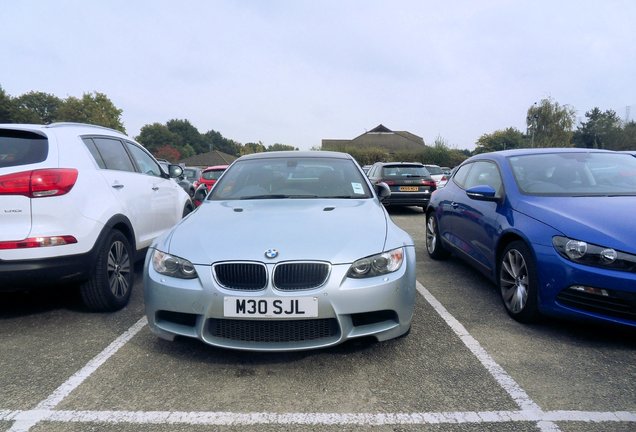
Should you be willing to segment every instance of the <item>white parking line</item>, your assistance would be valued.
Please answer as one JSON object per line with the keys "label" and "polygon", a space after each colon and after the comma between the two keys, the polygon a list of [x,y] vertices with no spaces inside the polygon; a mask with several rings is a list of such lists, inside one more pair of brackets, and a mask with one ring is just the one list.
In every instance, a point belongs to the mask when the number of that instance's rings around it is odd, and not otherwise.
{"label": "white parking line", "polygon": [[440,412],[411,413],[259,413],[207,412],[143,411],[89,411],[55,410],[56,406],[139,332],[147,323],[146,317],[142,318],[95,357],[32,410],[0,410],[0,421],[14,421],[8,432],[28,432],[30,428],[43,421],[70,423],[215,425],[219,426],[276,425],[313,425],[317,426],[338,425],[415,425],[438,424],[484,424],[518,422],[536,422],[539,429],[546,432],[559,430],[555,422],[583,422],[592,423],[623,422],[636,423],[636,412],[623,411],[611,412],[564,411],[543,411],[511,377],[504,371],[468,332],[437,300],[429,291],[418,282],[417,290],[444,320],[521,409],[516,411]]}
{"label": "white parking line", "polygon": [[[476,339],[474,339],[460,322],[449,313],[446,309],[424,286],[417,282],[417,290],[436,311],[468,348],[477,358],[499,384],[504,389],[523,411],[542,413],[541,409],[514,380],[511,376],[506,373],[483,348]],[[537,425],[541,431],[557,431],[559,430],[556,424],[548,422],[541,422]]]}
{"label": "white parking line", "polygon": [[31,427],[39,422],[44,414],[55,407],[75,389],[80,385],[96,370],[112,356],[144,327],[147,323],[146,317],[144,316],[125,332],[114,341],[59,387],[46,399],[41,402],[32,410],[26,412],[27,416],[19,415],[16,422],[8,432],[17,432],[28,431]]}

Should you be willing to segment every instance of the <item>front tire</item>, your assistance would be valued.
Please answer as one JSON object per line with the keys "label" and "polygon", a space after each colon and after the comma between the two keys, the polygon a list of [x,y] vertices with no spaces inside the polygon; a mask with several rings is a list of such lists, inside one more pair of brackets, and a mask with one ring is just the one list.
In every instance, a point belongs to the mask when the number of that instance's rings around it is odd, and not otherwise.
{"label": "front tire", "polygon": [[443,246],[439,232],[438,224],[434,212],[430,212],[426,217],[426,248],[429,255],[432,259],[440,260],[448,258],[451,253]]}
{"label": "front tire", "polygon": [[80,293],[83,301],[89,310],[100,312],[110,312],[118,310],[127,305],[129,301],[134,281],[133,254],[132,246],[126,237],[119,230],[113,230],[106,237],[97,256],[97,261],[89,279],[80,285]]}
{"label": "front tire", "polygon": [[528,323],[536,321],[539,315],[538,308],[538,296],[536,264],[530,249],[523,241],[515,241],[506,246],[500,258],[499,273],[499,280],[498,284],[502,300],[508,314],[514,319],[523,323]]}

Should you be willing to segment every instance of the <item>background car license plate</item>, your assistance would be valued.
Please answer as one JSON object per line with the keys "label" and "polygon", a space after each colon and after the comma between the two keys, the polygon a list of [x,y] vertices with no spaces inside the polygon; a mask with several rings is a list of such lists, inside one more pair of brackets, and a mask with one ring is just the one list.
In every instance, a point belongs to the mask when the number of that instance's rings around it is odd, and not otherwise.
{"label": "background car license plate", "polygon": [[419,191],[419,187],[415,186],[400,186],[399,189],[400,191],[415,192]]}
{"label": "background car license plate", "polygon": [[256,298],[244,297],[224,297],[224,317],[249,317],[272,318],[285,318],[314,317],[318,317],[318,302],[316,297],[299,297],[295,298],[277,297],[260,297]]}

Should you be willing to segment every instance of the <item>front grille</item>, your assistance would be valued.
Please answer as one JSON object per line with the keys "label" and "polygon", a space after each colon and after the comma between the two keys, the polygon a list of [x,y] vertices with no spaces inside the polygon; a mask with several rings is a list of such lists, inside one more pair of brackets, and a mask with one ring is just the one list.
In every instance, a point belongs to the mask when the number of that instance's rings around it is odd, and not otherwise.
{"label": "front grille", "polygon": [[292,342],[313,341],[325,338],[332,338],[338,335],[339,329],[336,318],[328,319],[296,320],[242,320],[208,319],[208,330],[212,336],[232,340],[250,342],[268,342],[272,343],[283,342]]}
{"label": "front grille", "polygon": [[636,294],[607,290],[608,296],[597,295],[570,289],[565,289],[558,294],[557,299],[563,305],[582,310],[596,313],[612,317],[631,320],[636,320]]}
{"label": "front grille", "polygon": [[230,289],[248,291],[260,290],[265,289],[267,282],[267,272],[265,266],[260,263],[237,262],[231,263],[221,263],[213,265],[213,269],[217,282],[224,287]]}
{"label": "front grille", "polygon": [[325,263],[297,262],[292,263],[283,263],[276,266],[274,272],[274,286],[280,290],[299,290],[316,288],[324,284],[329,274],[329,265]]}

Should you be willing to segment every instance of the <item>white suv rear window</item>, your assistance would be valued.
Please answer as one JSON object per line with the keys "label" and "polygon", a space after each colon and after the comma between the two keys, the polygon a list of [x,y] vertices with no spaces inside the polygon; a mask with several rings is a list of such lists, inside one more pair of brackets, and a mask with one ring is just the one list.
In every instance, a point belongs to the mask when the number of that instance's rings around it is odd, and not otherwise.
{"label": "white suv rear window", "polygon": [[47,158],[48,152],[48,141],[46,137],[32,132],[15,130],[6,130],[0,130],[0,168],[32,164],[42,162]]}

